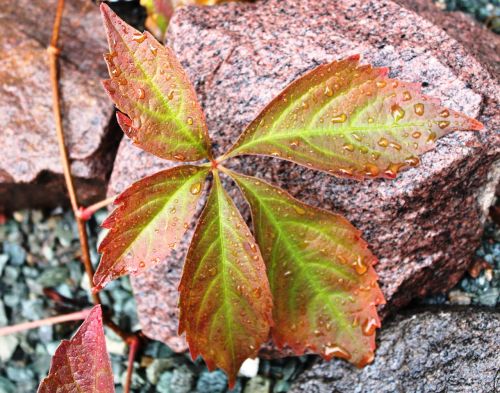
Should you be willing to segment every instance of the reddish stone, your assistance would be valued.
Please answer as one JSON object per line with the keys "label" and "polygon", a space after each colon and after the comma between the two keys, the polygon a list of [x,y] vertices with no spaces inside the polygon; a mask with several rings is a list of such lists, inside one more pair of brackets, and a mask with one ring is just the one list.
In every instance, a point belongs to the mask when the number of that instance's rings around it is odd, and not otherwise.
{"label": "reddish stone", "polygon": [[[441,98],[445,105],[479,119],[487,125],[483,133],[455,133],[441,140],[436,150],[424,155],[420,167],[405,171],[394,181],[380,180],[363,182],[338,179],[285,162],[268,158],[235,158],[229,165],[248,174],[254,174],[282,187],[309,204],[345,214],[362,232],[380,261],[376,268],[388,303],[381,311],[384,316],[417,297],[446,290],[455,284],[470,263],[473,252],[479,243],[484,221],[499,178],[499,140],[495,131],[500,125],[498,106],[498,84],[488,69],[469,51],[442,29],[406,8],[388,0],[302,0],[270,0],[251,4],[232,3],[210,8],[186,8],[179,10],[170,25],[169,39],[195,85],[206,114],[216,154],[223,152],[271,98],[295,78],[319,64],[361,52],[366,62],[391,67],[391,75],[406,80],[424,82],[424,92]],[[164,341],[178,350],[186,349],[183,339],[176,336],[177,318],[177,287],[186,243],[166,263],[132,279],[137,301],[139,316],[145,333],[152,338]],[[133,181],[162,167],[160,161],[132,147],[129,141],[123,141],[117,157],[109,191],[116,194]],[[240,196],[235,194],[239,206],[246,210]]]}
{"label": "reddish stone", "polygon": [[488,68],[496,78],[500,77],[500,36],[487,29],[484,25],[474,20],[472,16],[461,12],[441,12],[435,3],[431,0],[395,0],[395,2],[400,4],[405,7],[414,11],[445,31],[453,38],[460,42],[464,47],[480,60],[483,66]]}
{"label": "reddish stone", "polygon": [[[36,207],[55,206],[66,201],[65,190],[52,112],[52,99],[47,51],[57,4],[57,0],[26,0],[16,1],[0,0],[0,113],[2,158],[0,162],[0,209],[11,210],[26,207]],[[60,36],[61,55],[60,60],[60,82],[62,101],[63,122],[79,196],[81,203],[87,203],[104,196],[107,177],[113,161],[118,132],[110,130],[110,120],[113,114],[113,107],[100,85],[100,80],[107,73],[101,56],[107,46],[97,6],[86,0],[66,1]]]}

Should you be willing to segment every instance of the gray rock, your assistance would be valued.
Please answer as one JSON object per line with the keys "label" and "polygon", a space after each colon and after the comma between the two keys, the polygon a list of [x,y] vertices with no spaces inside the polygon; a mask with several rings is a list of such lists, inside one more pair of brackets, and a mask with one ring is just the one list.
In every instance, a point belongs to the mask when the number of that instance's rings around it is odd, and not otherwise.
{"label": "gray rock", "polygon": [[39,299],[33,300],[22,300],[21,305],[21,315],[27,320],[35,320],[42,319],[45,313],[44,308],[43,300]]}
{"label": "gray rock", "polygon": [[258,375],[257,376],[250,379],[246,385],[243,391],[245,393],[269,393],[270,391],[271,384],[271,380],[265,377]]}
{"label": "gray rock", "polygon": [[190,393],[193,387],[195,376],[193,372],[185,365],[181,365],[181,366],[173,370],[172,378],[170,382],[170,386],[173,392],[178,393]]}
{"label": "gray rock", "polygon": [[16,393],[16,388],[14,384],[9,380],[6,378],[0,376],[0,393]]}
{"label": "gray rock", "polygon": [[19,344],[19,341],[15,335],[7,335],[5,336],[0,336],[0,359],[3,363],[4,362],[8,361],[12,356],[16,349],[18,344]]}
{"label": "gray rock", "polygon": [[173,372],[168,371],[170,372],[164,372],[160,377],[160,378],[156,387],[156,392],[159,393],[175,393],[171,388],[171,381],[173,377]]}
{"label": "gray rock", "polygon": [[291,384],[289,381],[283,380],[278,380],[274,385],[273,389],[273,393],[285,393],[289,391]]}
{"label": "gray rock", "polygon": [[26,252],[22,246],[18,244],[9,242],[4,242],[3,245],[4,252],[6,252],[9,256],[9,260],[12,265],[19,266],[23,264],[26,256]]}
{"label": "gray rock", "polygon": [[[131,383],[131,391],[137,391],[142,386],[144,386],[145,382],[144,378],[137,372],[139,367],[138,363],[134,362],[134,370],[132,374]],[[124,371],[121,376],[121,385],[124,386],[127,376],[127,371]]]}
{"label": "gray rock", "polygon": [[468,308],[463,308],[456,310],[426,311],[411,315],[400,316],[383,327],[380,335],[374,363],[362,369],[358,369],[343,361],[319,362],[301,376],[293,385],[290,393],[374,393],[418,393],[437,392],[460,393],[465,392],[486,393],[499,392],[500,385],[494,385],[500,365],[499,351],[500,345],[500,313],[496,311],[485,311]]}
{"label": "gray rock", "polygon": [[58,266],[54,267],[46,267],[39,276],[37,280],[40,285],[44,287],[55,287],[60,284],[64,282],[69,276],[69,272],[67,266]]}
{"label": "gray rock", "polygon": [[32,381],[34,377],[34,373],[31,369],[27,368],[21,368],[10,366],[6,367],[6,372],[9,379],[13,381],[16,381],[17,383],[28,382]]}
{"label": "gray rock", "polygon": [[496,305],[499,297],[500,295],[500,290],[497,288],[490,288],[483,294],[478,298],[479,303],[485,306],[489,306],[492,307]]}
{"label": "gray rock", "polygon": [[3,278],[3,282],[8,285],[14,285],[16,282],[18,278],[21,270],[13,266],[6,266],[4,270]]}
{"label": "gray rock", "polygon": [[2,275],[4,268],[8,261],[9,257],[7,254],[0,254],[0,276]]}
{"label": "gray rock", "polygon": [[44,343],[48,343],[52,341],[53,341],[54,331],[54,330],[52,325],[46,325],[38,328],[38,334],[41,342]]}
{"label": "gray rock", "polygon": [[4,304],[2,300],[0,300],[0,327],[9,325],[8,324],[8,320],[6,315],[5,308]]}
{"label": "gray rock", "polygon": [[152,363],[146,368],[146,376],[148,381],[154,385],[156,385],[162,373],[165,371],[173,368],[175,364],[175,360],[172,358],[168,358],[164,359],[154,359]]}
{"label": "gray rock", "polygon": [[216,370],[212,372],[206,371],[202,372],[199,377],[196,386],[196,392],[201,393],[222,393],[226,392],[228,380],[226,374],[220,370]]}

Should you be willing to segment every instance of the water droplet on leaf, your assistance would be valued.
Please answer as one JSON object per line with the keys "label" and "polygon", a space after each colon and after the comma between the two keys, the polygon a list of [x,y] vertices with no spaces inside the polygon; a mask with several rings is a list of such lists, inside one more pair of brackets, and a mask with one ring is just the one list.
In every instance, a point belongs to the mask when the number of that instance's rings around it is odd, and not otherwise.
{"label": "water droplet on leaf", "polygon": [[422,116],[424,114],[425,108],[424,110],[424,105],[422,103],[418,103],[414,105],[414,109],[415,113],[419,116]]}
{"label": "water droplet on leaf", "polygon": [[342,114],[335,116],[332,117],[331,122],[334,123],[342,123],[346,121],[347,119],[347,117],[345,113],[342,113]]}
{"label": "water droplet on leaf", "polygon": [[343,147],[343,149],[347,151],[352,152],[354,151],[354,146],[351,144],[344,144]]}
{"label": "water droplet on leaf", "polygon": [[366,336],[370,336],[374,334],[377,327],[377,320],[374,318],[370,318],[365,321],[364,322],[362,326],[362,333]]}
{"label": "water droplet on leaf", "polygon": [[348,360],[351,358],[351,354],[345,349],[340,346],[333,345],[331,344],[327,344],[324,348],[324,355],[328,358],[336,357]]}
{"label": "water droplet on leaf", "polygon": [[443,129],[449,126],[450,124],[450,122],[448,121],[439,121],[438,124],[439,128]]}
{"label": "water droplet on leaf", "polygon": [[364,264],[361,257],[359,255],[356,260],[353,265],[353,266],[358,274],[361,275],[367,272],[367,268],[366,264]]}
{"label": "water droplet on leaf", "polygon": [[199,194],[202,188],[202,184],[199,182],[197,183],[193,183],[195,184],[191,185],[190,190],[191,194],[195,195]]}
{"label": "water droplet on leaf", "polygon": [[405,115],[405,111],[397,104],[395,104],[391,106],[391,113],[395,121],[397,122],[402,119]]}
{"label": "water droplet on leaf", "polygon": [[385,148],[386,147],[390,144],[389,143],[387,139],[383,137],[378,141],[378,145]]}
{"label": "water droplet on leaf", "polygon": [[419,165],[420,161],[421,160],[417,157],[415,156],[411,156],[407,158],[406,157],[405,161],[408,165],[414,167]]}
{"label": "water droplet on leaf", "polygon": [[146,34],[137,32],[133,34],[133,40],[139,43],[142,43],[146,38]]}

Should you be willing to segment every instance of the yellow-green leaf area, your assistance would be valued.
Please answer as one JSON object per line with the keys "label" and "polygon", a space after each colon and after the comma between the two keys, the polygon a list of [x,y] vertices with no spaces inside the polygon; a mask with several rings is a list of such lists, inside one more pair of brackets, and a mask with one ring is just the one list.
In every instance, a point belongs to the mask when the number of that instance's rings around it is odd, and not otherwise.
{"label": "yellow-green leaf area", "polygon": [[455,130],[481,130],[481,123],[465,115],[440,106],[440,100],[423,95],[419,84],[400,81],[387,77],[388,69],[359,64],[359,55],[322,65],[294,81],[269,103],[248,127],[228,153],[227,157],[245,154],[267,155],[287,160],[341,177],[366,178],[394,178],[403,167],[417,166],[420,161],[419,156],[434,147],[437,139]]}
{"label": "yellow-green leaf area", "polygon": [[107,33],[110,51],[105,57],[111,79],[103,81],[104,87],[119,110],[118,121],[124,132],[139,147],[164,159],[179,161],[194,161],[210,158],[210,144],[204,115],[191,82],[170,48],[160,44],[149,32],[141,33],[124,22],[113,13],[108,6],[103,3],[101,8]]}
{"label": "yellow-green leaf area", "polygon": [[268,338],[271,321],[272,302],[264,264],[260,251],[247,226],[233,202],[224,190],[217,172],[215,170],[213,186],[195,232],[186,260],[179,289],[180,293],[180,316],[179,333],[185,332],[192,357],[202,356],[210,370],[219,367],[228,374],[230,387],[234,384],[237,373],[243,361],[250,357],[256,357],[260,347]]}
{"label": "yellow-green leaf area", "polygon": [[209,168],[186,165],[162,171],[142,179],[133,184],[115,199],[116,208],[107,218],[102,225],[110,230],[99,246],[99,252],[102,253],[100,264],[94,276],[94,283],[99,289],[112,280],[128,273],[138,273],[163,261],[178,244],[189,227],[192,218],[196,211],[198,202],[203,192],[205,180],[209,172]]}

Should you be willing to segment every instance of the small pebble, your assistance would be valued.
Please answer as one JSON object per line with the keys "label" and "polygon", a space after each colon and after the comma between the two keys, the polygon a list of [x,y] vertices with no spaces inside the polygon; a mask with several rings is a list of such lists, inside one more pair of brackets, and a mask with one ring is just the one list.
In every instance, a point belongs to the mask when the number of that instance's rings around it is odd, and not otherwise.
{"label": "small pebble", "polygon": [[19,341],[15,335],[8,335],[4,336],[0,336],[0,359],[2,362],[6,362],[11,359],[11,358],[19,343]]}
{"label": "small pebble", "polygon": [[243,377],[252,378],[256,376],[258,372],[259,368],[259,358],[252,359],[248,358],[243,362],[241,366],[238,374]]}

